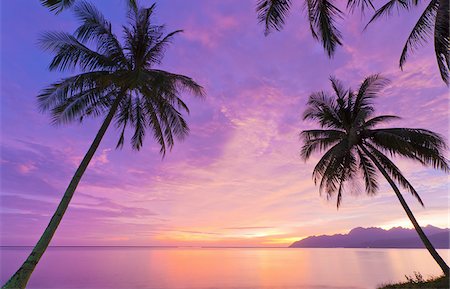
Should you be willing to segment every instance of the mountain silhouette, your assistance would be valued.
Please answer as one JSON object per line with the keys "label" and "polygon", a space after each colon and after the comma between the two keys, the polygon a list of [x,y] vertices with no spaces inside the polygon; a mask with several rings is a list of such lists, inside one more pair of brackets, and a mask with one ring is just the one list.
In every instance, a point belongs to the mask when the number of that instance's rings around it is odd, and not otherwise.
{"label": "mountain silhouette", "polygon": [[[347,234],[324,235],[316,236],[311,236],[295,242],[288,247],[293,248],[334,248],[338,247],[345,248],[425,248],[417,233],[414,229],[408,229],[400,227],[396,227],[386,230],[374,227],[368,228],[357,227],[353,229]],[[422,228],[435,248],[450,249],[450,229],[442,229],[430,225]]]}

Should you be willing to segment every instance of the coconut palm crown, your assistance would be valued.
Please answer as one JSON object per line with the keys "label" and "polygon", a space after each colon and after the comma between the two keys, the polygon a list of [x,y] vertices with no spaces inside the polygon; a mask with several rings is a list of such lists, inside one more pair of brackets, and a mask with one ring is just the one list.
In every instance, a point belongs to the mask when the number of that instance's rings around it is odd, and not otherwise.
{"label": "coconut palm crown", "polygon": [[[49,32],[44,34],[40,41],[44,49],[53,51],[55,55],[49,66],[50,70],[58,70],[62,71],[80,69],[82,73],[61,80],[52,84],[38,96],[39,107],[44,111],[50,111],[54,123],[59,124],[83,119],[88,116],[101,116],[117,104],[117,112],[114,116],[117,126],[122,129],[117,147],[123,146],[126,127],[130,128],[134,131],[131,141],[132,147],[138,151],[142,146],[146,129],[150,129],[160,146],[162,155],[172,147],[176,138],[183,138],[188,132],[188,127],[180,112],[189,112],[188,108],[179,96],[185,90],[197,95],[203,95],[202,87],[190,78],[183,75],[175,74],[153,68],[162,61],[165,50],[174,36],[183,31],[179,30],[166,34],[164,32],[164,26],[152,24],[152,16],[155,6],[140,9],[136,6],[131,6],[128,15],[131,25],[123,27],[124,37],[124,45],[121,44],[113,33],[111,25],[95,7],[86,2],[79,2],[74,9],[76,16],[81,20],[82,24],[73,35],[65,32]],[[86,44],[92,44],[96,46],[95,50],[89,48]]]}
{"label": "coconut palm crown", "polygon": [[305,130],[300,133],[303,143],[301,150],[301,156],[305,161],[315,152],[324,152],[313,171],[313,179],[319,186],[320,192],[325,192],[328,198],[336,197],[338,207],[341,205],[343,194],[347,188],[355,189],[355,186],[348,186],[361,175],[364,180],[366,194],[373,195],[377,193],[379,186],[377,179],[377,172],[381,173],[393,189],[423,242],[443,271],[448,275],[448,267],[436,251],[420,227],[398,188],[402,188],[411,193],[422,206],[423,202],[415,189],[400,170],[388,156],[401,156],[418,162],[423,165],[428,166],[448,172],[450,167],[444,155],[447,147],[443,138],[439,135],[426,129],[407,128],[377,128],[377,126],[399,118],[393,115],[374,115],[375,110],[373,101],[384,87],[388,84],[388,80],[378,75],[373,75],[366,78],[361,84],[358,90],[346,89],[340,81],[331,76],[331,83],[335,95],[332,96],[323,91],[312,94],[309,98],[304,116],[305,120],[317,121],[322,129]]}
{"label": "coconut palm crown", "polygon": [[53,83],[38,95],[38,102],[42,111],[50,113],[55,124],[62,124],[75,121],[82,121],[87,117],[105,117],[101,126],[91,145],[75,173],[46,229],[24,263],[2,288],[24,288],[55,233],[81,179],[97,149],[107,129],[113,120],[120,131],[117,147],[123,147],[126,131],[131,129],[132,133],[130,140],[133,149],[141,150],[147,130],[151,132],[158,144],[162,155],[173,147],[175,140],[185,137],[189,130],[182,113],[189,113],[188,106],[180,99],[181,92],[186,91],[198,96],[203,96],[203,88],[189,77],[160,70],[155,68],[162,60],[165,50],[172,39],[180,30],[165,34],[164,26],[152,24],[152,17],[155,7],[143,8],[130,4],[128,15],[129,25],[123,27],[124,38],[123,45],[113,33],[111,25],[95,7],[85,2],[78,1],[74,9],[76,15],[82,23],[73,34],[61,32],[49,32],[44,34],[40,42],[44,48],[52,51],[55,55],[50,64],[50,70],[68,71],[77,70],[78,74]]}

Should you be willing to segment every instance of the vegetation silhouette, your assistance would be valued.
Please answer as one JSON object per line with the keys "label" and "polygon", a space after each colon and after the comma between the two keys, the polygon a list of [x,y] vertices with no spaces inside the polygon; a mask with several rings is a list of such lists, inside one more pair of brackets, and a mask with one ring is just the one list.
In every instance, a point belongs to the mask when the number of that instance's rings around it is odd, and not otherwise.
{"label": "vegetation silhouette", "polygon": [[[48,7],[53,13],[57,14],[68,8],[72,7],[76,1],[77,0],[40,0],[40,1],[42,5]],[[131,6],[137,6],[137,0],[126,0],[127,4]]]}
{"label": "vegetation silhouette", "polygon": [[[408,56],[425,43],[432,37],[433,37],[436,58],[441,77],[444,82],[449,86],[449,79],[450,57],[449,53],[450,37],[449,31],[450,27],[449,0],[431,0],[416,23],[407,39],[401,54],[399,62],[399,65],[402,70]],[[376,11],[366,27],[379,18],[392,15],[394,10],[398,11],[403,10],[411,10],[414,6],[418,6],[423,1],[415,0],[411,1],[397,0],[391,0]]]}
{"label": "vegetation silhouette", "polygon": [[[82,120],[86,117],[106,116],[95,138],[72,179],[46,229],[28,257],[20,268],[2,288],[25,288],[32,273],[48,246],[67,208],[79,182],[113,119],[121,132],[116,148],[123,147],[126,129],[130,129],[134,132],[131,138],[132,149],[138,150],[142,147],[146,131],[151,130],[155,139],[159,144],[162,156],[173,147],[175,139],[182,140],[189,132],[187,123],[183,118],[182,112],[189,113],[189,109],[179,96],[182,91],[190,92],[197,96],[203,96],[203,88],[189,77],[155,69],[154,66],[160,63],[171,40],[180,30],[165,34],[164,26],[152,24],[152,18],[155,8],[155,3],[149,8],[143,8],[130,4],[128,13],[129,25],[123,27],[124,37],[124,46],[122,46],[112,31],[111,25],[95,7],[85,2],[78,2],[74,9],[76,15],[82,23],[73,34],[61,32],[49,32],[44,34],[40,42],[44,48],[56,53],[50,65],[50,70],[68,71],[77,68],[81,73],[54,83],[42,91],[38,98],[40,109],[51,114],[54,124],[62,124]],[[96,45],[96,49],[88,48],[88,44]]]}
{"label": "vegetation silhouette", "polygon": [[395,164],[391,161],[387,155],[404,157],[418,162],[423,165],[449,172],[449,165],[444,155],[447,146],[443,138],[434,132],[425,129],[409,128],[376,128],[376,126],[400,118],[393,115],[384,115],[374,116],[375,109],[373,101],[388,83],[387,79],[376,74],[368,77],[362,82],[358,90],[346,89],[342,83],[333,77],[330,78],[334,94],[332,96],[322,91],[311,94],[303,116],[304,120],[312,120],[319,123],[322,129],[305,130],[300,133],[303,143],[301,150],[301,156],[306,162],[313,152],[325,152],[313,170],[314,183],[319,183],[319,193],[325,192],[328,199],[336,195],[338,209],[341,204],[343,192],[346,187],[357,191],[358,187],[347,184],[361,176],[365,183],[365,190],[368,195],[375,195],[378,190],[377,172],[380,172],[391,186],[423,243],[447,277],[449,273],[449,267],[437,252],[421,228],[401,193],[398,186],[410,192],[419,202],[423,207],[423,202],[417,192]]}
{"label": "vegetation silhouette", "polygon": [[[423,206],[422,200],[414,188],[386,154],[402,156],[447,172],[449,167],[443,153],[447,146],[442,137],[428,130],[403,128],[375,129],[376,125],[398,117],[389,115],[371,117],[374,111],[372,100],[386,84],[387,80],[375,74],[364,80],[358,91],[345,90],[340,82],[332,77],[331,81],[337,97],[333,99],[322,92],[311,95],[308,104],[309,108],[305,113],[305,119],[317,120],[324,129],[304,131],[301,134],[305,143],[302,149],[302,155],[305,160],[315,151],[324,151],[329,148],[316,166],[313,175],[316,182],[320,180],[320,191],[325,190],[329,198],[337,193],[337,206],[340,206],[345,183],[362,174],[364,179],[366,192],[370,195],[377,193],[378,185],[376,177],[378,171],[383,175],[391,186],[424,244],[447,277],[450,269],[438,254],[420,227],[400,192],[398,185],[413,194]],[[445,0],[431,0],[408,37],[400,57],[400,69],[404,66],[409,55],[428,40],[434,33],[434,47],[441,77],[445,83],[449,84],[449,2]],[[333,56],[338,45],[342,45],[342,36],[335,24],[337,19],[343,16],[343,12],[333,4],[333,0],[304,0],[312,36],[321,42],[329,57]],[[265,26],[265,33],[282,29],[293,0],[258,0],[257,5],[258,18]],[[75,100],[65,104],[59,103],[46,106],[44,101],[43,109],[51,109],[56,122],[66,122],[77,117],[88,115],[96,115],[106,112],[106,108],[114,109],[115,102],[89,104],[80,109],[83,113],[70,113],[79,109]],[[420,4],[420,0],[391,0],[376,10],[371,0],[347,0],[347,8],[351,13],[355,9],[374,9],[375,13],[367,25],[384,16],[390,16],[393,10],[408,10]],[[41,0],[41,3],[57,13],[74,4],[76,0]],[[133,147],[138,150],[142,143],[139,136],[146,130],[137,124],[132,124],[135,128],[135,134],[132,139]],[[159,127],[161,150],[165,154],[165,139],[171,148],[173,143]],[[118,122],[125,129],[127,122],[133,123],[131,115],[122,114],[124,120]],[[61,57],[53,66],[63,68],[66,61]],[[189,87],[197,94],[201,94],[201,87]],[[123,145],[123,131],[117,145]],[[128,0],[130,6],[136,6],[135,0]],[[184,85],[189,86],[186,81],[178,80]],[[91,60],[87,60],[84,65],[88,67]],[[138,107],[142,106],[140,101],[136,101]],[[185,110],[184,104],[177,103]],[[131,107],[123,110],[131,112]],[[45,93],[39,97],[45,99]],[[100,63],[98,59],[93,63]],[[172,132],[177,135],[176,130]]]}
{"label": "vegetation silhouette", "polygon": [[[448,49],[450,42],[450,5],[448,0],[431,0],[408,36],[400,57],[399,65],[402,70],[409,55],[428,41],[433,34],[435,53],[440,74],[443,81],[448,87],[450,79],[450,55]],[[342,45],[342,34],[336,26],[336,20],[344,17],[344,12],[336,6],[334,0],[303,0],[313,38],[321,42],[329,57],[333,56],[338,45]],[[257,0],[256,8],[259,22],[264,24],[266,36],[273,30],[282,30],[292,5],[292,0]],[[368,9],[374,10],[374,14],[366,26],[379,18],[391,16],[394,10],[398,11],[403,10],[407,11],[423,3],[419,0],[389,0],[377,10],[371,0],[347,0],[346,5],[347,10],[351,13],[358,9],[364,13]],[[41,3],[52,11],[58,13],[74,4],[77,0],[41,0]],[[132,5],[136,5],[136,0],[126,0]]]}
{"label": "vegetation silhouette", "polygon": [[70,7],[74,4],[76,0],[41,0],[42,5],[43,5],[49,8],[49,9],[57,14]]}
{"label": "vegetation silhouette", "polygon": [[[408,56],[412,53],[420,46],[429,41],[430,38],[433,34],[435,52],[441,77],[446,84],[449,85],[449,76],[450,58],[448,50],[450,43],[449,27],[450,27],[449,0],[431,0],[418,20],[407,39],[401,54],[399,64],[402,70]],[[337,19],[343,18],[344,14],[343,11],[333,4],[336,2],[332,0],[304,0],[305,8],[310,25],[310,29],[313,37],[321,42],[329,57],[332,57],[338,45],[342,45],[342,37],[341,33],[335,24]],[[264,24],[266,35],[275,30],[281,30],[285,23],[286,18],[292,6],[292,0],[258,0],[256,9],[258,14],[259,21]],[[391,16],[393,11],[409,10],[416,6],[420,5],[423,1],[415,0],[391,0],[376,10],[371,0],[347,0],[347,10],[352,13],[355,9],[359,9],[363,12],[367,9],[373,9],[375,12],[366,27],[374,21],[385,16]]]}
{"label": "vegetation silhouette", "polygon": [[[334,5],[334,0],[304,0],[304,4],[313,38],[321,42],[329,57],[334,55],[337,45],[342,45],[342,34],[336,26],[336,19],[344,17],[343,11]],[[264,24],[265,30],[265,36],[274,30],[280,31],[283,27],[287,16],[291,9],[292,4],[292,0],[258,0],[256,8],[259,22]],[[371,0],[347,0],[347,8],[351,13],[356,9],[364,10],[368,8],[374,9]]]}

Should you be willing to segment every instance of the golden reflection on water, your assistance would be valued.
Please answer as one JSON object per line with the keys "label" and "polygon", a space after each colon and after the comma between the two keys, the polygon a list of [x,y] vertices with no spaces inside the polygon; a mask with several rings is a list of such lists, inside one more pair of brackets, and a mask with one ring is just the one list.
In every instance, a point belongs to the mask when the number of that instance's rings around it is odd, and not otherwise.
{"label": "golden reflection on water", "polygon": [[[373,288],[382,283],[405,280],[404,275],[412,275],[414,271],[420,271],[424,277],[440,274],[439,268],[425,249],[322,249],[216,248],[69,248],[50,248],[35,272],[29,284],[29,288],[63,289],[68,288],[116,288],[201,289],[241,289],[260,288],[267,289],[284,288],[288,289],[299,288]],[[9,249],[1,248],[1,278],[2,282],[13,272],[27,254],[29,250],[21,249]],[[439,250],[443,257],[448,261],[450,250]]]}

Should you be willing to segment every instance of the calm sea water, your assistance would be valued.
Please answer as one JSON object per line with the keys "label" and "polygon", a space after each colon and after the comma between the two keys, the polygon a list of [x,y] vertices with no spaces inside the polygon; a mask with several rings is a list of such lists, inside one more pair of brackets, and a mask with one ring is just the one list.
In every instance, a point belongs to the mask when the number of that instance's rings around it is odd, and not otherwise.
{"label": "calm sea water", "polygon": [[[395,281],[405,281],[404,274],[411,275],[415,271],[420,271],[424,277],[440,274],[439,268],[425,249],[319,249],[257,248],[163,248],[139,247],[53,247],[48,249],[29,282],[29,288],[55,289],[80,288],[96,289],[105,288],[130,289],[134,288],[175,289],[254,289],[280,289],[309,288],[313,289],[352,288],[374,288],[383,283]],[[0,249],[1,264],[1,284],[18,268],[31,249],[20,247],[4,247]],[[450,259],[450,250],[438,250],[448,262]]]}

